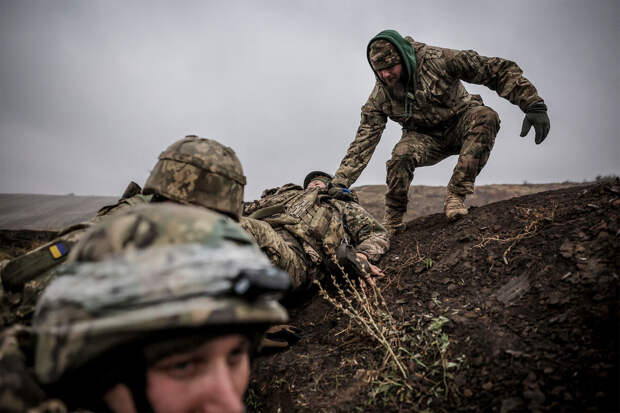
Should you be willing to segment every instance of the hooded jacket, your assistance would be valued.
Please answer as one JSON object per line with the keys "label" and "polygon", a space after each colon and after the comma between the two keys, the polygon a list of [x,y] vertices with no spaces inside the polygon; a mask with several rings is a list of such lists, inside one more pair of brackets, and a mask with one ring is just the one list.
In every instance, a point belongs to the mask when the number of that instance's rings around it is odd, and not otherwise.
{"label": "hooded jacket", "polygon": [[497,57],[485,57],[472,50],[456,50],[437,47],[414,41],[410,36],[402,37],[394,30],[386,30],[374,37],[369,44],[378,39],[389,40],[401,54],[403,69],[407,71],[405,89],[406,93],[397,93],[386,85],[375,72],[376,82],[368,100],[362,107],[360,124],[354,139],[334,176],[333,183],[349,187],[355,182],[368,163],[380,139],[388,118],[400,124],[404,131],[410,130],[438,138],[468,110],[484,104],[480,96],[469,94],[461,81],[486,86],[525,111],[528,105],[542,101],[533,84],[522,75],[522,70],[515,62]]}
{"label": "hooded jacket", "polygon": [[401,57],[401,62],[404,72],[402,76],[405,80],[405,87],[404,108],[405,106],[404,116],[409,118],[409,99],[414,100],[414,78],[417,64],[416,63],[415,52],[413,46],[398,33],[394,30],[384,30],[371,39],[367,46],[367,59],[375,75],[377,81],[385,85],[385,83],[381,78],[373,67],[370,57],[371,44],[378,40],[385,40],[390,42],[397,50]]}

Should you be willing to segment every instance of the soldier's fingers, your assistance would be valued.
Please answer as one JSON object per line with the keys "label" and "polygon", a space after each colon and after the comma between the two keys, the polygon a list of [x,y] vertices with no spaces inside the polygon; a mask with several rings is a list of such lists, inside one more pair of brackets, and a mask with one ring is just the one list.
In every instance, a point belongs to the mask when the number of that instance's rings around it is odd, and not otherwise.
{"label": "soldier's fingers", "polygon": [[374,265],[371,265],[371,273],[374,275],[379,276],[383,276],[385,275],[382,270],[378,267]]}
{"label": "soldier's fingers", "polygon": [[525,137],[529,131],[532,125],[530,121],[529,121],[526,116],[523,121],[522,128],[520,135],[521,137]]}
{"label": "soldier's fingers", "polygon": [[534,125],[535,131],[535,140],[536,144],[539,144],[544,138],[543,129],[543,125],[541,124],[536,124]]}

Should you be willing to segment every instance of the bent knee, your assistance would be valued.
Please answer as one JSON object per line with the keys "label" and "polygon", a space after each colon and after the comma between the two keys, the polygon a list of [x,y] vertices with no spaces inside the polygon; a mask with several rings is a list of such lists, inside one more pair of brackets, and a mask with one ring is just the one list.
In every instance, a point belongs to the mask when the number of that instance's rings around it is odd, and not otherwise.
{"label": "bent knee", "polygon": [[474,113],[473,113],[475,125],[483,125],[491,128],[497,131],[500,125],[500,120],[499,116],[497,112],[491,108],[487,106],[481,106],[474,109]]}

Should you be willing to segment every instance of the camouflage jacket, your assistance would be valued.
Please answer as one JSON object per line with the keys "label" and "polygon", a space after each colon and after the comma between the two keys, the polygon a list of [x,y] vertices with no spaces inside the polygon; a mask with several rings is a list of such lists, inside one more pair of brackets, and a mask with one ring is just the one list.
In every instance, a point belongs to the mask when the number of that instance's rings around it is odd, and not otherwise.
{"label": "camouflage jacket", "polygon": [[29,324],[36,301],[44,289],[54,276],[56,268],[65,261],[70,251],[90,227],[106,218],[119,213],[133,206],[151,202],[153,196],[145,196],[139,194],[129,198],[122,199],[116,204],[102,207],[96,216],[87,221],[63,229],[55,239],[23,255],[3,264],[0,268],[0,328],[17,323]]}
{"label": "camouflage jacket", "polygon": [[[362,107],[360,124],[354,140],[350,145],[332,181],[349,187],[357,180],[369,161],[380,139],[388,118],[399,123],[404,129],[431,135],[439,134],[455,123],[462,114],[471,107],[484,105],[480,95],[472,95],[467,92],[461,81],[486,86],[525,111],[528,105],[543,101],[530,81],[522,75],[522,70],[515,62],[497,57],[484,57],[472,50],[463,51],[436,47],[417,42],[410,37],[404,38],[413,44],[418,65],[412,77],[415,92],[405,97],[403,92],[398,93],[386,86],[378,78],[367,102]],[[410,115],[405,117],[404,98],[409,99]]]}
{"label": "camouflage jacket", "polygon": [[244,205],[244,215],[268,222],[272,227],[285,229],[299,241],[313,262],[316,252],[323,260],[344,242],[353,246],[359,252],[363,253],[372,261],[378,261],[390,246],[385,228],[357,203],[353,202],[346,202],[334,199],[318,189],[303,190],[300,186],[289,184],[282,187],[271,190],[260,199]]}
{"label": "camouflage jacket", "polygon": [[[40,384],[37,380],[31,365],[34,358],[34,338],[30,328],[17,324],[0,332],[0,411],[4,413],[69,413],[70,411],[61,400],[48,398]],[[74,413],[90,413],[83,409]]]}

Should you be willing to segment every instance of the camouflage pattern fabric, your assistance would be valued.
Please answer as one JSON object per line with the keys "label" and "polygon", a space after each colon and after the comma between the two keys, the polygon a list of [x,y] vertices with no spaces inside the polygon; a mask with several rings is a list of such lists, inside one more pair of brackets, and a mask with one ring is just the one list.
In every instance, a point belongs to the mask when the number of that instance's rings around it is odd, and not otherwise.
{"label": "camouflage pattern fabric", "polygon": [[371,43],[369,53],[369,59],[372,66],[375,71],[381,70],[395,65],[401,62],[401,58],[395,47],[387,40],[378,40]]}
{"label": "camouflage pattern fabric", "polygon": [[458,195],[465,195],[473,193],[475,179],[486,163],[494,143],[495,137],[499,129],[499,118],[495,111],[485,106],[478,106],[468,110],[461,116],[456,124],[446,130],[439,136],[432,136],[410,131],[404,131],[401,139],[394,147],[391,158],[387,163],[387,174],[386,211],[390,209],[404,213],[407,205],[408,193],[413,176],[415,167],[431,166],[451,155],[460,155],[448,187],[448,191]]}
{"label": "camouflage pattern fabric", "polygon": [[293,288],[299,288],[306,283],[309,267],[302,249],[300,252],[297,241],[294,238],[286,240],[284,232],[277,232],[266,222],[246,217],[240,218],[240,225],[253,239],[257,245],[261,246],[262,250],[274,265],[288,273],[291,279]]}
{"label": "camouflage pattern fabric", "polygon": [[30,333],[26,327],[19,325],[14,326],[1,332],[0,335],[0,411],[10,413],[19,413],[24,412],[29,408],[35,407],[45,399],[45,394],[37,382],[32,373],[26,366],[26,356],[23,349],[31,347]]}
{"label": "camouflage pattern fabric", "polygon": [[[413,132],[431,137],[439,141],[446,139],[449,130],[454,130],[455,126],[466,113],[474,108],[484,106],[480,95],[470,95],[465,89],[461,81],[484,85],[495,91],[502,97],[517,105],[524,111],[530,104],[542,101],[533,85],[522,75],[522,71],[515,62],[497,57],[484,57],[472,50],[464,51],[436,47],[413,41],[411,37],[404,38],[414,46],[418,66],[412,76],[415,93],[410,96],[397,88],[391,89],[377,80],[368,100],[362,108],[361,121],[355,138],[349,147],[335,175],[333,183],[349,187],[356,181],[368,163],[380,139],[388,118],[403,126],[403,137]],[[409,98],[410,116],[405,116],[404,100]],[[481,162],[477,161],[475,167],[463,166],[469,170],[479,169]],[[462,178],[456,177],[454,186],[458,187]],[[442,142],[438,145],[449,146],[449,142]],[[455,139],[466,140],[463,135]],[[471,160],[464,160],[463,164],[471,163]]]}
{"label": "camouflage pattern fabric", "polygon": [[[294,282],[296,287],[308,285],[312,279],[321,275],[320,270],[336,257],[336,251],[341,244],[345,243],[355,247],[356,251],[364,254],[372,261],[376,261],[390,248],[386,229],[357,203],[340,201],[330,197],[317,188],[306,190],[290,185],[276,190],[260,199],[245,205],[244,212],[250,216],[261,216],[261,220],[270,225],[275,231],[262,230],[256,240],[258,245],[270,255],[269,251],[278,251],[284,243],[290,246],[273,261],[276,266],[281,257],[298,256],[285,263],[280,268],[295,267],[305,261],[305,271],[295,270]],[[252,234],[258,231],[250,225],[241,224]],[[270,211],[271,215],[263,216],[262,211]]]}
{"label": "camouflage pattern fabric", "polygon": [[[152,201],[152,196],[137,195],[130,198],[120,200],[117,204],[103,207],[96,216],[87,221],[69,227],[61,231],[58,237],[48,243],[12,260],[0,269],[0,279],[5,288],[4,295],[0,290],[0,328],[17,323],[29,325],[34,311],[35,304],[44,289],[54,277],[56,268],[66,260],[70,252],[88,229],[111,216],[117,215],[137,205],[147,204]],[[59,246],[63,251],[59,251]]]}
{"label": "camouflage pattern fabric", "polygon": [[59,275],[47,288],[39,301],[33,322],[33,328],[37,335],[36,372],[38,379],[46,384],[57,381],[68,371],[85,364],[105,351],[153,332],[192,327],[282,323],[288,320],[286,312],[277,302],[277,294],[282,292],[290,285],[288,275],[272,266],[269,261],[233,221],[219,214],[199,208],[169,204],[139,207],[105,222],[91,230],[72,252],[68,263],[59,270]]}
{"label": "camouflage pattern fabric", "polygon": [[252,245],[252,241],[236,222],[222,214],[199,207],[186,206],[170,203],[162,203],[138,206],[103,222],[84,235],[69,256],[67,263],[99,261],[128,251],[163,245],[186,243],[204,243],[217,246],[221,242],[226,240],[245,245]]}
{"label": "camouflage pattern fabric", "polygon": [[190,135],[172,144],[160,155],[158,161],[145,184],[143,194],[159,194],[180,203],[198,205],[223,213],[237,220],[241,214],[241,207],[246,180],[239,160],[233,150],[213,140]]}

